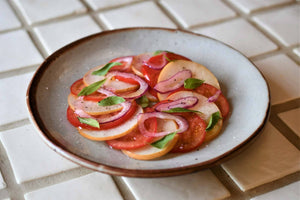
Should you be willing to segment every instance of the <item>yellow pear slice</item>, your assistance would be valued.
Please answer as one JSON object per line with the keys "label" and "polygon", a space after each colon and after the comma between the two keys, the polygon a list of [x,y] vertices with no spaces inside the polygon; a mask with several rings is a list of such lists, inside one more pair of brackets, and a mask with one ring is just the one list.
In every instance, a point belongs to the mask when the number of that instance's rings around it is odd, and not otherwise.
{"label": "yellow pear slice", "polygon": [[143,110],[139,105],[136,111],[132,116],[132,117],[127,120],[127,121],[123,123],[118,126],[111,128],[112,129],[101,130],[101,123],[100,126],[100,130],[90,130],[81,128],[77,128],[80,134],[85,137],[91,140],[99,141],[110,140],[118,138],[130,133],[130,132],[136,128],[138,122],[137,119],[138,114],[143,113]]}
{"label": "yellow pear slice", "polygon": [[[190,70],[192,74],[192,78],[196,78],[205,81],[205,83],[209,84],[219,89],[220,89],[219,83],[217,79],[212,72],[202,65],[201,64],[190,61],[182,60],[177,60],[167,64],[162,70],[158,78],[158,82],[164,81],[165,80],[169,78],[178,72],[184,70]],[[169,94],[170,93],[162,94],[158,93],[158,97],[160,101],[166,99]]]}

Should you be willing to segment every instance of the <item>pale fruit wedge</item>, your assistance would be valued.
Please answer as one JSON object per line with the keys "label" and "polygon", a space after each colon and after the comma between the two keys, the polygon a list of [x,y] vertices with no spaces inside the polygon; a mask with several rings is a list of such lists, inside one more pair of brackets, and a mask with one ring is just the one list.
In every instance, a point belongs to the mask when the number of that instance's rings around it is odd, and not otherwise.
{"label": "pale fruit wedge", "polygon": [[85,112],[90,115],[98,115],[107,114],[119,111],[123,108],[122,107],[120,104],[109,106],[100,106],[99,107],[98,102],[93,101],[89,101],[83,100],[72,94],[69,94],[68,99],[68,103],[72,110],[75,110],[75,108],[83,110]]}
{"label": "pale fruit wedge", "polygon": [[[219,83],[217,79],[212,72],[210,72],[207,68],[202,65],[201,64],[190,61],[182,60],[177,60],[167,64],[162,70],[158,78],[158,82],[164,81],[165,80],[169,78],[178,72],[184,70],[190,70],[192,74],[192,78],[196,78],[202,80],[204,80],[206,84],[207,83],[219,89],[220,89]],[[160,101],[164,100],[169,94],[170,93],[162,94],[158,93],[158,97]]]}
{"label": "pale fruit wedge", "polygon": [[102,130],[101,129],[101,123],[100,126],[100,130],[90,130],[79,128],[77,128],[80,134],[85,137],[91,140],[99,141],[110,140],[118,138],[123,136],[129,133],[137,127],[137,118],[138,114],[143,113],[143,110],[139,105],[136,111],[131,118],[130,118],[125,122],[120,125],[110,129]]}
{"label": "pale fruit wedge", "polygon": [[[198,98],[198,101],[196,105],[188,109],[192,110],[196,110],[202,112],[199,114],[202,119],[204,119],[208,124],[211,115],[216,112],[220,112],[221,113],[219,109],[216,105],[215,103],[206,101],[208,100],[208,99],[202,95],[199,94],[195,92],[185,91],[179,91],[169,96],[167,99],[174,100],[190,96],[194,96]],[[207,142],[213,139],[218,136],[221,131],[223,123],[223,121],[221,118],[216,125],[211,130],[207,131],[205,139],[205,142]]]}
{"label": "pale fruit wedge", "polygon": [[[105,88],[106,87],[114,90],[112,91],[118,93],[120,92],[124,92],[131,91],[138,89],[139,86],[135,84],[132,84],[120,81],[116,79],[111,79],[113,80],[106,80],[105,84]],[[100,65],[90,70],[84,75],[83,80],[84,84],[87,86],[98,81],[105,79],[105,76],[103,76],[93,75],[92,73],[97,70],[98,70],[105,66],[104,65]]]}
{"label": "pale fruit wedge", "polygon": [[143,75],[141,71],[142,67],[144,62],[148,60],[149,58],[153,56],[153,53],[145,53],[141,54],[136,56],[135,55],[133,59],[131,68],[135,74],[141,77],[143,77]]}

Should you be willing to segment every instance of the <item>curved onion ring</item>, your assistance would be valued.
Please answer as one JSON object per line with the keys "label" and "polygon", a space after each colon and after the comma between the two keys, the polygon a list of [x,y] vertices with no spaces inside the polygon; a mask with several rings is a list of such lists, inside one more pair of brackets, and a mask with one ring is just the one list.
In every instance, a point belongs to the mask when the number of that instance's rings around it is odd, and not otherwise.
{"label": "curved onion ring", "polygon": [[117,95],[112,92],[108,90],[103,88],[100,88],[96,91],[103,94],[107,96],[108,97],[112,96],[116,96]]}
{"label": "curved onion ring", "polygon": [[138,124],[140,132],[144,135],[150,137],[157,137],[164,136],[173,132],[175,131],[166,131],[155,133],[157,132],[151,132],[147,130],[145,126],[145,122],[147,119],[155,117],[155,118],[166,119],[174,120],[177,124],[179,127],[176,131],[177,133],[181,133],[186,131],[187,130],[189,126],[187,121],[183,117],[179,116],[172,115],[167,113],[159,112],[152,112],[148,113],[142,113],[138,115]]}
{"label": "curved onion ring", "polygon": [[215,102],[218,98],[221,93],[221,90],[218,90],[213,96],[209,97],[207,101],[210,102]]}
{"label": "curved onion ring", "polygon": [[[140,86],[138,90],[135,91],[130,93],[123,94],[117,95],[124,98],[126,99],[126,100],[139,98],[140,97],[146,92],[148,88],[148,84],[146,82],[136,75],[129,73],[114,71],[107,73],[106,77],[108,80],[115,76],[121,76],[127,78],[133,79],[138,82]],[[106,89],[110,90],[114,90],[111,88],[106,88]],[[105,84],[104,85],[105,87]]]}
{"label": "curved onion ring", "polygon": [[157,111],[163,111],[170,110],[170,109],[179,107],[182,108],[188,108],[192,107],[198,103],[198,98],[194,96],[189,96],[187,97],[181,98],[171,102],[163,103],[159,105],[154,109]]}
{"label": "curved onion ring", "polygon": [[192,77],[192,74],[190,70],[183,70],[178,72],[169,78],[156,84],[153,89],[154,89],[158,92],[163,94],[166,93],[173,91],[179,88],[183,85],[185,80]]}

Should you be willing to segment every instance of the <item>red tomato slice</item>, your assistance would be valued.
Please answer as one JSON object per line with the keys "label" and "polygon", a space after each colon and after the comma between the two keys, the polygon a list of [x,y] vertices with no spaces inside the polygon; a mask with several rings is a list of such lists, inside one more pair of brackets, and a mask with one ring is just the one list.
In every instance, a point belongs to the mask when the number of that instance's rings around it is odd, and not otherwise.
{"label": "red tomato slice", "polygon": [[[144,146],[152,142],[153,140],[153,138],[151,137],[147,137],[140,133],[139,129],[137,127],[135,130],[128,134],[120,138],[113,140],[106,141],[108,145],[115,149],[122,149],[127,150],[136,149]],[[157,127],[157,122],[156,118],[151,118],[146,121],[146,122],[148,125],[149,129],[153,131],[156,131]]]}
{"label": "red tomato slice", "polygon": [[148,66],[152,66],[151,67],[159,69],[159,68],[163,68],[168,62],[165,56],[165,53],[163,53],[153,56],[146,61],[146,65]]}
{"label": "red tomato slice", "polygon": [[114,121],[106,123],[100,124],[100,129],[95,127],[90,126],[86,124],[80,123],[78,119],[77,120],[78,115],[69,107],[68,106],[67,113],[67,118],[72,125],[76,127],[81,127],[90,130],[106,130],[117,126],[125,122],[130,118],[131,118],[136,111],[137,107],[137,105],[134,100],[133,102],[132,100],[132,105],[128,112],[122,117]]}
{"label": "red tomato slice", "polygon": [[133,71],[131,69],[131,65],[133,60],[133,56],[124,56],[126,57],[122,57],[116,58],[110,61],[111,62],[118,62],[122,63],[122,65],[118,65],[111,68],[111,71],[116,71],[129,72]]}
{"label": "red tomato slice", "polygon": [[124,77],[122,76],[116,76],[114,77],[120,81],[128,83],[133,84],[139,85],[139,82],[133,79]]}
{"label": "red tomato slice", "polygon": [[161,70],[158,70],[152,69],[149,67],[145,65],[143,65],[141,71],[145,79],[145,80],[152,89],[156,84],[158,79],[158,77],[159,75]]}
{"label": "red tomato slice", "polygon": [[190,59],[185,57],[178,54],[173,53],[169,52],[167,52],[166,55],[167,58],[172,61],[175,60],[185,60],[192,61]]}
{"label": "red tomato slice", "polygon": [[[77,96],[81,90],[85,87],[86,87],[83,82],[83,79],[78,79],[80,80],[75,81],[72,85],[70,89],[72,94],[76,95]],[[93,93],[89,95],[85,96],[84,95],[84,100],[95,101],[100,101],[107,97],[107,96],[96,91],[96,92]]]}
{"label": "red tomato slice", "polygon": [[180,153],[189,152],[194,150],[198,148],[203,142],[205,138],[206,132],[205,130],[207,126],[205,122],[201,117],[194,113],[183,113],[179,115],[183,116],[188,122],[189,126],[188,130],[182,133],[179,133],[179,138],[176,144],[171,151],[173,153]]}

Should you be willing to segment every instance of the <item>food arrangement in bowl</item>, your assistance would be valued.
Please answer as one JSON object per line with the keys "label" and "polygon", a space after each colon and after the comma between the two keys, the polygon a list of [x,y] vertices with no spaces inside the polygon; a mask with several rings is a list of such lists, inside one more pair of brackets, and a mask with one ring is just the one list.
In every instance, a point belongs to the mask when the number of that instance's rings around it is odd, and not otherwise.
{"label": "food arrangement in bowl", "polygon": [[91,69],[80,79],[76,81],[71,85],[68,97],[67,120],[75,127],[82,136],[91,140],[106,142],[109,147],[120,150],[129,157],[139,160],[150,160],[163,156],[168,153],[185,153],[196,150],[204,143],[211,141],[221,133],[223,122],[228,116],[229,110],[229,104],[226,98],[222,93],[218,80],[210,70],[198,63],[191,61],[190,59],[172,52],[159,50],[155,52],[116,58],[104,64]]}

